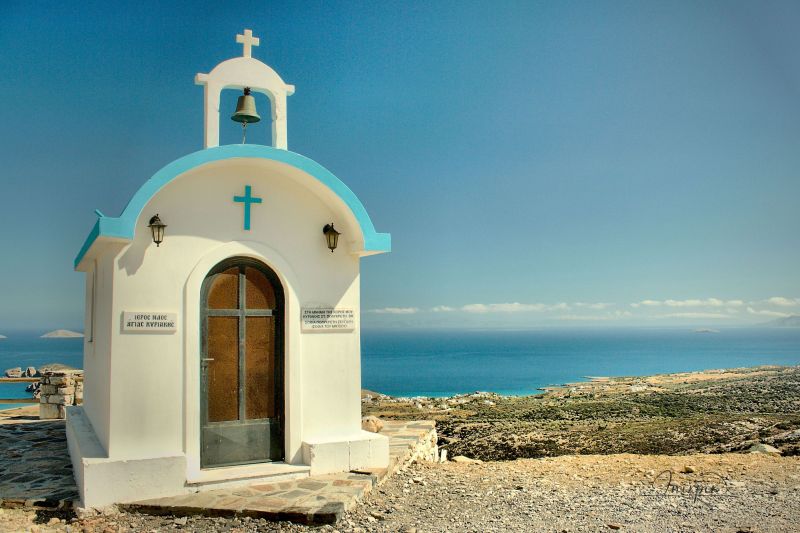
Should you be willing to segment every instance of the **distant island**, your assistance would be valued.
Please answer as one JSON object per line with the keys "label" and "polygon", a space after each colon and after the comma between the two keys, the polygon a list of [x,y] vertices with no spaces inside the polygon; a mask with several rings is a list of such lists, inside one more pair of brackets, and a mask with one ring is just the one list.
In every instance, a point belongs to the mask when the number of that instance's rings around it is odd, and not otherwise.
{"label": "distant island", "polygon": [[60,363],[46,363],[39,367],[40,372],[53,371],[70,371],[83,372],[83,369],[78,369],[74,367]]}
{"label": "distant island", "polygon": [[767,326],[774,327],[797,328],[800,328],[800,315],[793,315],[791,316],[778,318],[774,320],[768,322],[763,325]]}
{"label": "distant island", "polygon": [[63,329],[59,329],[54,331],[43,334],[40,338],[81,338],[85,336],[81,333]]}

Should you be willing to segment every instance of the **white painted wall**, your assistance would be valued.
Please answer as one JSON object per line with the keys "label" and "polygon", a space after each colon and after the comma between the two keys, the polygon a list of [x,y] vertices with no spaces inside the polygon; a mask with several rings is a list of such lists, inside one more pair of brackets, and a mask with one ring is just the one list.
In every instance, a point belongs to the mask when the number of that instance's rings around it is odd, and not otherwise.
{"label": "white painted wall", "polygon": [[[359,331],[330,333],[300,333],[300,308],[319,305],[359,308],[359,259],[352,252],[362,236],[351,211],[318,180],[291,166],[270,160],[241,158],[215,162],[191,170],[172,181],[157,193],[139,216],[135,238],[129,245],[109,247],[99,259],[94,343],[87,343],[85,358],[86,377],[85,412],[110,459],[137,459],[186,455],[188,479],[199,472],[199,288],[208,271],[224,258],[241,255],[257,258],[273,268],[281,278],[286,292],[285,349],[287,431],[286,454],[289,462],[302,462],[302,441],[320,442],[351,439],[360,435],[360,356]],[[176,333],[154,334],[121,333],[121,318],[123,311],[159,311],[179,313]],[[233,202],[233,195],[243,195],[245,185],[251,185],[253,195],[263,198],[262,203],[252,206],[251,231],[243,231],[243,204]],[[164,242],[157,248],[152,242],[147,222],[156,212],[167,225]],[[332,221],[343,234],[335,254],[327,249],[321,227]]]}
{"label": "white painted wall", "polygon": [[[84,362],[83,367],[85,371],[84,396],[83,404],[98,440],[105,450],[109,450],[110,432],[111,341],[112,337],[112,291],[114,264],[113,252],[116,248],[108,247],[108,252],[93,262],[93,268],[86,273],[86,295],[85,332],[92,328],[92,338],[84,337]],[[94,305],[94,322],[92,325],[92,312],[91,305]]]}

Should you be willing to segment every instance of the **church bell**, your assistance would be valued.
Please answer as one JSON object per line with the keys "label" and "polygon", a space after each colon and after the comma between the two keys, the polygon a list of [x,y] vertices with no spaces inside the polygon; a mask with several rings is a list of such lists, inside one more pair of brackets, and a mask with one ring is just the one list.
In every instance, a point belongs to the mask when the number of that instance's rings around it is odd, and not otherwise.
{"label": "church bell", "polygon": [[251,93],[250,87],[244,87],[243,95],[238,97],[236,109],[235,113],[231,116],[231,120],[242,123],[255,123],[260,121],[260,116],[257,114],[255,100]]}

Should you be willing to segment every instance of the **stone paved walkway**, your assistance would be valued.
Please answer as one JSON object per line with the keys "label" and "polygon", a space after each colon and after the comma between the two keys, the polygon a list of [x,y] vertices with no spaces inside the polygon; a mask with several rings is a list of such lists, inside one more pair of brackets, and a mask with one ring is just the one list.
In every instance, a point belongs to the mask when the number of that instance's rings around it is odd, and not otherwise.
{"label": "stone paved walkway", "polygon": [[[10,423],[6,420],[0,426],[0,507],[59,508],[69,508],[78,497],[67,447],[63,420],[55,421],[43,421],[36,423]],[[31,422],[26,419],[19,422]]]}
{"label": "stone paved walkway", "polygon": [[258,484],[245,487],[213,490],[178,496],[147,500],[118,506],[126,510],[133,510],[150,514],[161,514],[177,516],[193,515],[218,516],[246,516],[276,520],[286,520],[304,524],[328,524],[335,523],[375,486],[415,459],[426,459],[431,460],[435,458],[435,423],[431,421],[404,422],[400,421],[384,421],[384,429],[380,432],[390,438],[390,464],[388,469],[332,474],[270,484]]}
{"label": "stone paved walkway", "polygon": [[[310,477],[296,480],[206,491],[121,505],[124,509],[153,514],[167,515],[247,516],[312,524],[334,523],[376,485],[417,459],[434,460],[436,449],[435,423],[431,421],[384,421],[383,434],[390,438],[390,468]],[[0,422],[0,507],[51,508],[70,508],[78,499],[67,448],[63,421],[12,420],[7,417]]]}

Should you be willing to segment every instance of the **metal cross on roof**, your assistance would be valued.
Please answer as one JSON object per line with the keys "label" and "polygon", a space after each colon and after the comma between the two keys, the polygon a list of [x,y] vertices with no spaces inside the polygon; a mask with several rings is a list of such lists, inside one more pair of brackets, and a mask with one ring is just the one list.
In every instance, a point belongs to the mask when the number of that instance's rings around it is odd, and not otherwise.
{"label": "metal cross on roof", "polygon": [[237,43],[243,44],[243,57],[252,57],[252,46],[259,46],[260,40],[258,37],[254,37],[251,29],[245,29],[243,34],[237,34],[236,39]]}

